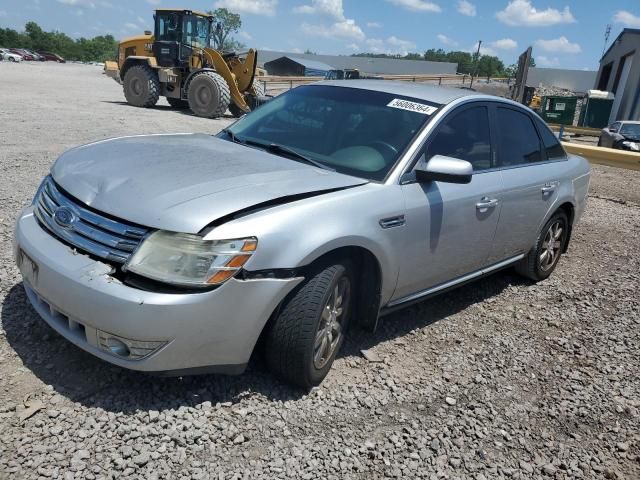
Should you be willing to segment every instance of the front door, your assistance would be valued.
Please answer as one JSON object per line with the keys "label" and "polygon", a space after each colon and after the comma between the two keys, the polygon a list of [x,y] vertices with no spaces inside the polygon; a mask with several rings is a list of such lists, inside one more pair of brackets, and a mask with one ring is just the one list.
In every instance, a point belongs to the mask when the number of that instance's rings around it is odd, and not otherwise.
{"label": "front door", "polygon": [[405,217],[407,232],[407,244],[400,256],[400,274],[394,299],[398,300],[477,270],[486,265],[500,215],[502,182],[500,172],[491,170],[493,158],[489,125],[488,108],[484,103],[475,102],[454,110],[440,123],[423,150],[422,161],[426,161],[435,155],[444,155],[469,161],[474,166],[474,174],[470,184],[454,184],[437,181],[426,183],[409,183],[402,186],[405,202]]}

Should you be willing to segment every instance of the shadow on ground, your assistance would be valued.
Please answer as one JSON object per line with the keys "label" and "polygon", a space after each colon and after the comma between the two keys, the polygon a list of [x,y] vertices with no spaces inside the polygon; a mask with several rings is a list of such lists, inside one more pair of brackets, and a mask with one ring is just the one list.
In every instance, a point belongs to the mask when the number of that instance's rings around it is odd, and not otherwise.
{"label": "shadow on ground", "polygon": [[[24,291],[22,283],[18,283],[9,291],[3,302],[1,320],[8,341],[26,367],[45,384],[51,385],[57,393],[83,405],[111,411],[162,410],[196,405],[205,401],[218,402],[236,402],[247,396],[260,395],[272,400],[283,401],[301,398],[306,392],[281,383],[266,371],[258,355],[254,358],[245,374],[238,376],[209,375],[174,378],[162,378],[123,369],[101,361],[65,340],[48,326],[31,307]],[[362,349],[368,349],[380,343],[401,337],[415,329],[425,327],[496,295],[510,285],[524,283],[521,279],[506,271],[491,276],[384,317],[374,334],[352,328],[341,352],[340,357],[359,356]]]}
{"label": "shadow on ground", "polygon": [[[156,105],[152,107],[144,107],[146,108],[156,110],[161,110],[174,111],[181,114],[189,116],[196,116],[188,108],[182,109],[173,107],[169,105]],[[125,101],[103,100],[100,102],[110,104],[126,106],[132,108],[142,108],[132,105]],[[235,120],[238,118],[226,112],[225,114],[218,118]]]}

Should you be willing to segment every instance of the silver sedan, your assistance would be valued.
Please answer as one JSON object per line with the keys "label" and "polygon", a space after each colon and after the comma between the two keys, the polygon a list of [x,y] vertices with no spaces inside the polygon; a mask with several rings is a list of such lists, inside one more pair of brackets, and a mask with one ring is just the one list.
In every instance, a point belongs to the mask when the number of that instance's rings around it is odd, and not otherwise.
{"label": "silver sedan", "polygon": [[247,115],[216,136],[197,134],[133,136],[95,142],[66,152],[56,162],[36,194],[33,204],[22,212],[17,224],[15,253],[29,300],[42,318],[69,341],[103,359],[126,368],[168,374],[243,372],[258,342],[263,344],[264,360],[278,377],[306,388],[319,384],[329,371],[350,325],[374,330],[384,314],[509,266],[536,282],[553,273],[584,210],[591,171],[585,159],[567,154],[549,128],[530,110],[508,100],[456,90],[407,83],[361,80],[316,83],[289,91]]}

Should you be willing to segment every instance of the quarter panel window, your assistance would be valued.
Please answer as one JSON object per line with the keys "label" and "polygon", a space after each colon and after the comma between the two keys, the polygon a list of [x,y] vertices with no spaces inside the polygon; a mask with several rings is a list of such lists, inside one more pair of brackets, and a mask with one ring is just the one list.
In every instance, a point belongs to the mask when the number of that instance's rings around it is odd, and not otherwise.
{"label": "quarter panel window", "polygon": [[543,160],[540,141],[532,120],[527,114],[508,108],[497,107],[497,113],[498,166],[505,167],[521,165],[538,162]]}
{"label": "quarter panel window", "polygon": [[566,154],[559,140],[558,139],[542,120],[537,119],[539,133],[542,139],[546,154],[548,160],[552,160],[566,157]]}
{"label": "quarter panel window", "polygon": [[473,170],[477,171],[491,168],[491,144],[489,128],[488,108],[484,105],[465,109],[457,113],[453,112],[439,127],[433,139],[429,144],[426,153],[427,160],[436,155],[442,155],[469,161],[473,166]]}

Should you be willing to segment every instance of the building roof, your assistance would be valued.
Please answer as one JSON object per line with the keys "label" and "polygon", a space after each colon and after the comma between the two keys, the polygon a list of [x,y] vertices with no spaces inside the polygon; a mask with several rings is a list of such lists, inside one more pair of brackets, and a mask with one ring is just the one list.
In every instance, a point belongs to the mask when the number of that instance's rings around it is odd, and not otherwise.
{"label": "building roof", "polygon": [[457,63],[447,62],[436,62],[421,60],[412,60],[393,58],[361,57],[344,55],[303,54],[299,53],[264,50],[258,50],[258,63],[262,65],[279,58],[285,57],[324,63],[333,67],[332,69],[341,69],[354,68],[369,74],[397,74],[410,75],[441,74],[445,75],[456,74]]}
{"label": "building roof", "polygon": [[[420,99],[439,104],[447,104],[459,98],[469,96],[482,96],[472,91],[464,89],[450,88],[411,82],[379,80],[360,79],[358,80],[342,80],[322,81],[313,83],[312,85],[321,85],[336,86],[376,91]],[[498,99],[498,97],[490,97],[494,99]]]}
{"label": "building roof", "polygon": [[639,34],[640,36],[640,29],[628,28],[624,28],[601,57],[601,61],[608,55],[612,48],[616,45],[618,41],[623,35],[628,34]]}
{"label": "building roof", "polygon": [[[286,58],[294,62],[304,66],[307,69],[319,70],[324,71],[328,71],[336,68],[324,63],[320,62],[303,58],[288,56],[284,56],[279,58],[271,61],[274,62]],[[270,61],[265,63],[271,63]]]}

